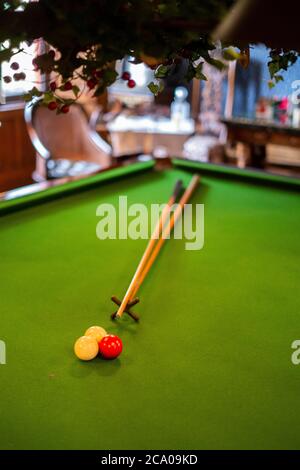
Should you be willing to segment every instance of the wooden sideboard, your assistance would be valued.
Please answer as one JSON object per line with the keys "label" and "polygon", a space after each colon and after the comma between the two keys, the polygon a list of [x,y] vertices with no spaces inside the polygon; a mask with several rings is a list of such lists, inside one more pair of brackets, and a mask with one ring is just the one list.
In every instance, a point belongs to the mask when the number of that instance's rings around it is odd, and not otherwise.
{"label": "wooden sideboard", "polygon": [[[237,157],[239,162],[239,166],[251,166],[260,168],[264,168],[266,164],[266,145],[271,144],[299,149],[300,155],[300,129],[294,127],[272,123],[265,123],[257,120],[241,119],[231,119],[223,119],[222,122],[227,125],[228,135],[228,143],[237,144]],[[283,167],[284,165],[284,157],[283,159]]]}
{"label": "wooden sideboard", "polygon": [[0,105],[0,191],[3,191],[30,183],[32,181],[31,176],[35,166],[35,152],[28,135],[24,118],[24,104],[18,103],[10,104]]}

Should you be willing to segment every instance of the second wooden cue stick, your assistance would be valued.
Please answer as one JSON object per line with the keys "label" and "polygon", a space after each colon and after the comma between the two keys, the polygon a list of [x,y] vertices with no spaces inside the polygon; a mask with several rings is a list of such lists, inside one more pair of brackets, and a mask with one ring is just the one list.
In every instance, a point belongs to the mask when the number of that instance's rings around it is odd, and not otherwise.
{"label": "second wooden cue stick", "polygon": [[199,183],[200,179],[199,175],[194,175],[188,187],[179,202],[177,208],[176,208],[168,226],[163,230],[161,237],[152,252],[143,271],[142,272],[132,292],[132,296],[129,300],[135,297],[139,288],[144,280],[154,262],[160,251],[166,239],[169,235],[181,214],[185,205],[192,195]]}
{"label": "second wooden cue stick", "polygon": [[175,185],[172,195],[169,200],[167,204],[164,208],[155,228],[152,234],[145,251],[130,284],[126,293],[118,310],[116,314],[116,318],[120,318],[124,312],[125,309],[129,301],[132,297],[132,293],[135,288],[136,283],[144,268],[151,253],[155,245],[164,226],[165,221],[171,207],[175,202],[178,196],[181,191],[182,185],[182,181],[178,180]]}

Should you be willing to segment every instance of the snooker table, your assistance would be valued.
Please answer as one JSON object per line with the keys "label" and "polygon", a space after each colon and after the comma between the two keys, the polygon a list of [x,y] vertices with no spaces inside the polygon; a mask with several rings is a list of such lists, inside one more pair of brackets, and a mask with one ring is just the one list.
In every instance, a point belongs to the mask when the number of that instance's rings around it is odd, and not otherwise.
{"label": "snooker table", "polygon": [[[135,163],[15,199],[3,198],[0,204],[1,313],[0,320],[0,339],[6,344],[6,364],[0,365],[0,449],[299,449],[300,394],[300,366],[293,365],[291,343],[300,337],[300,300],[299,291],[300,269],[300,185],[297,179],[173,159],[169,167],[158,171],[153,161]],[[202,181],[190,202],[205,204],[205,244],[201,251],[184,250],[185,240],[168,240],[139,292],[140,302],[135,309],[141,320],[137,324],[126,315],[115,323],[109,317],[115,309],[110,299],[111,295],[123,296],[146,245],[146,240],[99,240],[96,236],[96,208],[100,203],[109,202],[117,206],[119,195],[127,195],[129,203],[162,203],[167,201],[174,182],[180,177],[187,185],[192,174],[199,172]],[[75,339],[94,323],[120,336],[125,346],[122,355],[113,362],[98,358],[90,362],[81,362],[72,353]]]}

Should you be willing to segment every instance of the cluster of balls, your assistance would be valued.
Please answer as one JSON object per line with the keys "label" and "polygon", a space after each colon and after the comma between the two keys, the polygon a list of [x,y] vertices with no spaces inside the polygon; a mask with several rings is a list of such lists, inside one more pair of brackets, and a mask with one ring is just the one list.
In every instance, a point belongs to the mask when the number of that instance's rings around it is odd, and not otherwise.
{"label": "cluster of balls", "polygon": [[80,359],[84,361],[88,361],[93,359],[99,354],[105,359],[115,359],[121,354],[123,347],[121,339],[115,335],[108,334],[105,329],[99,326],[92,326],[86,330],[85,334],[78,339],[77,340],[74,345],[74,351],[76,356]]}

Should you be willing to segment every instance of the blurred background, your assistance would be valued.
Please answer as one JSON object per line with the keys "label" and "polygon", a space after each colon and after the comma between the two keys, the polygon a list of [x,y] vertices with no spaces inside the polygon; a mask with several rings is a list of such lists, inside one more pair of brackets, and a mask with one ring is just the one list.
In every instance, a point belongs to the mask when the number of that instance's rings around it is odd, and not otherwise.
{"label": "blurred background", "polygon": [[[300,176],[300,62],[296,62],[284,75],[284,81],[280,82],[273,88],[269,88],[268,51],[265,46],[252,46],[250,66],[245,70],[237,63],[230,63],[225,71],[221,72],[205,64],[203,71],[209,80],[200,82],[195,80],[188,86],[183,79],[187,67],[184,60],[176,66],[175,74],[166,80],[163,92],[155,98],[146,86],[153,78],[153,70],[144,64],[136,64],[131,56],[116,64],[120,77],[125,70],[137,84],[134,88],[129,88],[125,80],[119,80],[103,95],[96,99],[89,93],[83,93],[76,111],[54,120],[45,113],[25,115],[23,94],[34,85],[41,87],[52,77],[44,77],[42,83],[32,68],[32,58],[47,47],[39,40],[29,48],[24,44],[24,53],[18,56],[18,62],[26,74],[26,80],[2,83],[0,111],[0,192],[46,179],[85,174],[119,162],[126,162],[140,155],[149,155],[157,159],[176,157],[191,159],[209,164],[230,165],[296,176]],[[53,156],[55,171],[50,168],[43,169],[45,147]],[[11,64],[3,63],[0,75],[5,76],[12,74]],[[91,142],[99,147],[91,149]]]}

